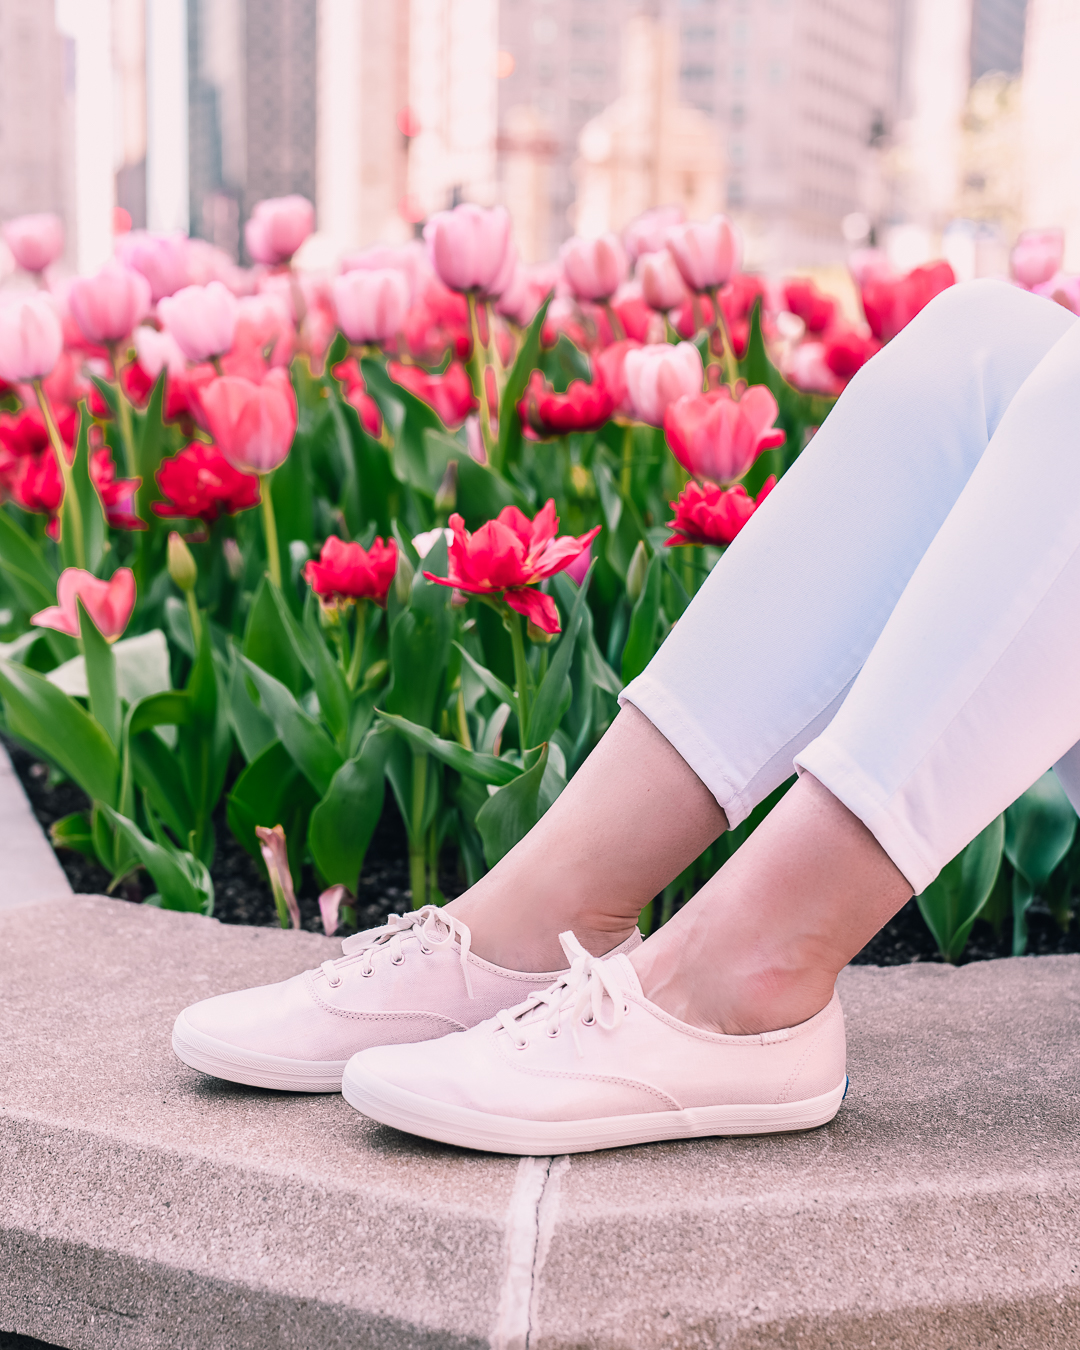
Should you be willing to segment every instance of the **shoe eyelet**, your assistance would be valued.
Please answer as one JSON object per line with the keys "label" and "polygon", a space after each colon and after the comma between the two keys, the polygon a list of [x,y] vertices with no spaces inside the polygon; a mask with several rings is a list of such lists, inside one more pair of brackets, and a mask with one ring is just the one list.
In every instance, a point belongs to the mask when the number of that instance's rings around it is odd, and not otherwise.
{"label": "shoe eyelet", "polygon": [[546,1035],[547,1034],[549,1038],[553,1039],[558,1037],[560,1033],[560,1028],[556,1027],[555,1029],[547,1031]]}
{"label": "shoe eyelet", "polygon": [[622,1011],[624,1017],[629,1015],[631,1009],[629,1003],[624,1003]]}
{"label": "shoe eyelet", "polygon": [[341,977],[328,980],[329,987],[336,990],[342,983]]}
{"label": "shoe eyelet", "polygon": [[591,1027],[595,1025],[596,1021],[595,1017],[591,1015],[587,1017],[581,1017],[581,1024],[587,1027]]}
{"label": "shoe eyelet", "polygon": [[373,968],[361,968],[361,974],[363,978],[370,978],[375,973]]}
{"label": "shoe eyelet", "polygon": [[433,948],[425,946],[421,946],[420,949],[421,954],[426,956],[432,954]]}
{"label": "shoe eyelet", "polygon": [[395,966],[400,966],[404,964],[404,956],[400,956],[398,957],[391,957],[391,964]]}
{"label": "shoe eyelet", "polygon": [[520,1042],[515,1042],[515,1049],[520,1051],[528,1048],[530,1043],[527,1039]]}

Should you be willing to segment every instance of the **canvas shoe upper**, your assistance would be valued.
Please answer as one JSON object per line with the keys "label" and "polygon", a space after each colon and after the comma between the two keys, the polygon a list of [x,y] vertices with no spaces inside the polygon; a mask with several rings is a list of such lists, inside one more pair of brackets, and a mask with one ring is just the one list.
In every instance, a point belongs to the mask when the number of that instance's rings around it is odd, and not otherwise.
{"label": "canvas shoe upper", "polygon": [[572,966],[548,988],[436,1047],[424,1044],[364,1050],[348,1062],[342,1089],[347,1101],[373,1119],[422,1136],[470,1148],[529,1155],[549,1155],[674,1138],[797,1130],[823,1124],[834,1116],[846,1092],[844,1023],[837,994],[821,1012],[796,1027],[748,1036],[717,1035],[679,1021],[645,998],[632,963],[623,954],[593,959],[569,933],[561,937]]}
{"label": "canvas shoe upper", "polygon": [[[211,997],[183,1010],[175,1022],[172,1044],[178,1057],[192,1067],[221,1078],[262,1087],[311,1092],[339,1092],[344,1065],[354,1053],[367,1048],[424,1041],[464,1030],[555,981],[559,972],[532,973],[505,969],[479,958],[472,950],[469,926],[433,905],[403,916],[391,915],[385,926],[348,937],[342,944],[343,956],[282,982]],[[630,951],[642,941],[636,932],[615,950]]]}

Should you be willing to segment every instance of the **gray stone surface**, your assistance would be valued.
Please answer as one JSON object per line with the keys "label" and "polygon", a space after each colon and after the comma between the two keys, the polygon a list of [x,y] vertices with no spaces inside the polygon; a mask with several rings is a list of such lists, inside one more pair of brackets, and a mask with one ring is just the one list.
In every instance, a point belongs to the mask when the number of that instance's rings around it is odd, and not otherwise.
{"label": "gray stone surface", "polygon": [[835,1123],[808,1135],[667,1144],[549,1161],[488,1157],[414,1140],[361,1119],[340,1097],[285,1096],[213,1082],[175,1062],[167,1045],[172,1018],[183,1004],[216,991],[281,977],[333,955],[337,944],[312,935],[220,926],[212,921],[81,896],[0,913],[0,1329],[79,1350],[272,1350],[492,1346],[496,1350],[644,1350],[692,1347],[822,1350],[1075,1350],[1080,1343],[1080,1036],[1080,957],[1037,958],[950,968],[848,969],[841,980],[849,1027],[852,1092]]}
{"label": "gray stone surface", "polygon": [[70,886],[53,850],[33,814],[4,747],[0,744],[0,839],[4,851],[0,873],[0,910],[71,893]]}

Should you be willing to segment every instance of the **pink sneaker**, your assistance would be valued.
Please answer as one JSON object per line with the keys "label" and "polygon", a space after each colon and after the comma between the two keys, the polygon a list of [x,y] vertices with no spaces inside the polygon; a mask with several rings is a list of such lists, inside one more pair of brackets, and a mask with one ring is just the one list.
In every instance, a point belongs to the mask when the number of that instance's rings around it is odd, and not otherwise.
{"label": "pink sneaker", "polygon": [[[534,973],[507,970],[482,960],[470,951],[471,933],[465,924],[435,906],[428,906],[404,916],[393,915],[384,927],[356,934],[341,943],[345,955],[283,982],[212,997],[181,1011],[174,1026],[172,1044],[177,1057],[193,1068],[219,1078],[260,1087],[303,1092],[338,1092],[348,1058],[366,1048],[420,1042],[463,1031],[560,977],[558,972]],[[636,931],[614,952],[632,951],[642,941]]]}
{"label": "pink sneaker", "polygon": [[364,1050],[345,1069],[342,1091],[349,1104],[378,1121],[424,1137],[474,1149],[522,1155],[554,1155],[678,1138],[801,1130],[832,1120],[846,1093],[844,1022],[837,994],[821,1012],[799,1026],[752,1036],[716,1035],[678,1021],[645,998],[633,966],[624,954],[596,960],[569,933],[561,937],[572,966],[547,990],[445,1042]]}

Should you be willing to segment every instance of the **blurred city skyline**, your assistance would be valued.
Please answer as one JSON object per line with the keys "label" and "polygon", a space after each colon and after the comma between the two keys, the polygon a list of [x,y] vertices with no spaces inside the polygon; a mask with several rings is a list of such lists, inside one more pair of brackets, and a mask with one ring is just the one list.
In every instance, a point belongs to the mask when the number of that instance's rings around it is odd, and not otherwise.
{"label": "blurred city skyline", "polygon": [[1073,143],[1080,14],[1068,0],[482,0],[5,0],[0,9],[0,219],[42,209],[60,213],[68,232],[67,266],[87,271],[111,253],[115,207],[137,227],[185,230],[239,256],[243,222],[258,199],[298,192],[315,202],[318,226],[300,261],[329,268],[348,251],[409,238],[430,213],[463,200],[507,204],[524,257],[541,261],[571,234],[617,229],[650,205],[677,204],[696,218],[724,210],[742,226],[751,268],[828,268],[859,244],[878,243],[904,268],[944,254],[962,277],[1003,272],[1008,249],[1021,227],[1061,226],[1070,241],[1065,265],[1080,268],[1080,166]]}

